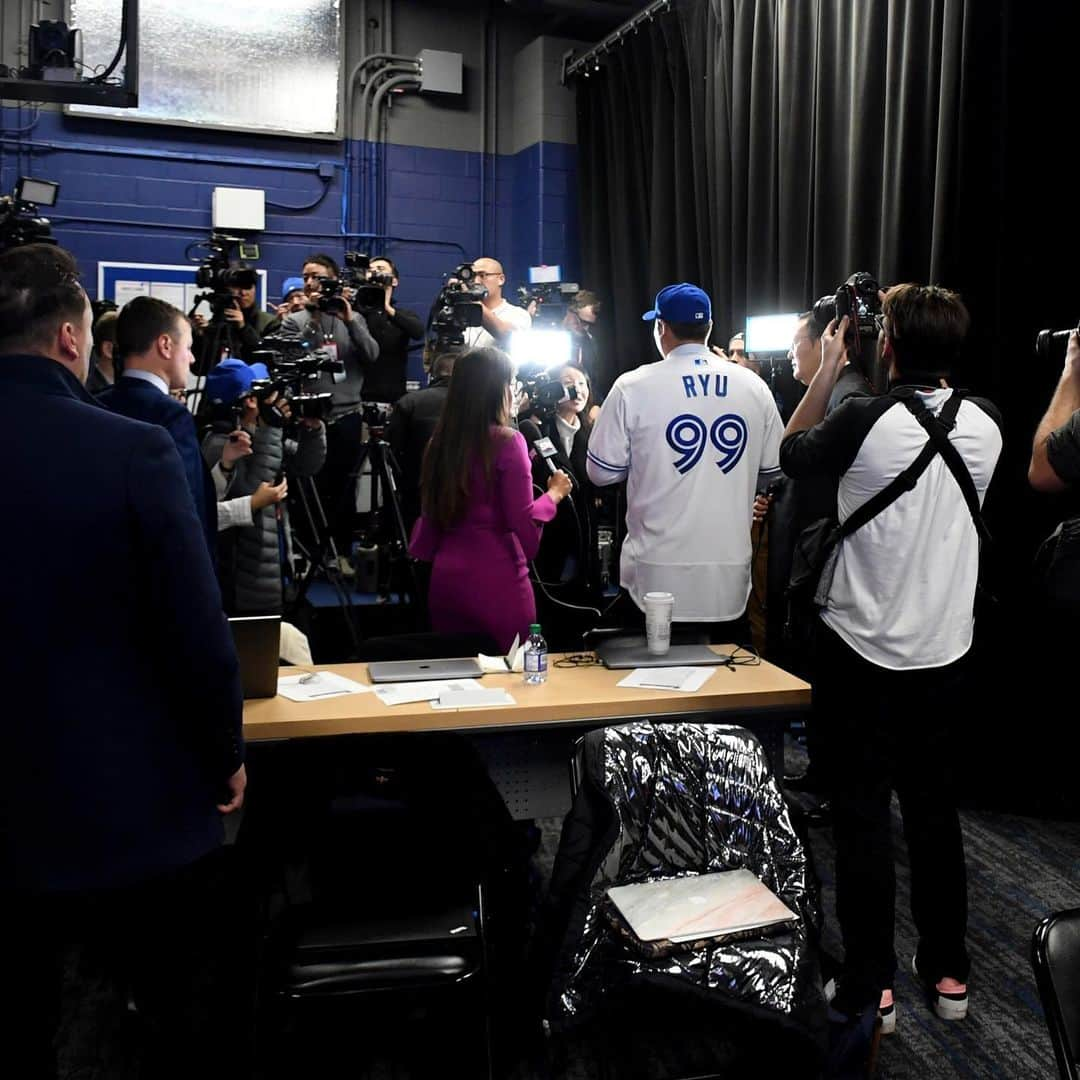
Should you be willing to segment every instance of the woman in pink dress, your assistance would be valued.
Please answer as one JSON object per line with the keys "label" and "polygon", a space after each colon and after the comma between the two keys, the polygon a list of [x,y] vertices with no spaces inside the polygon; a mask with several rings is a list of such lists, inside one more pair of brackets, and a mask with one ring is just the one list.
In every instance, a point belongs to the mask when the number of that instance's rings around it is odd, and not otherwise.
{"label": "woman in pink dress", "polygon": [[427,448],[421,474],[422,515],[414,527],[409,550],[414,557],[433,563],[429,600],[432,628],[437,632],[486,632],[502,651],[508,649],[517,634],[524,640],[535,617],[535,602],[526,564],[538,551],[543,522],[553,519],[557,504],[570,491],[570,478],[560,470],[549,478],[547,492],[535,498],[528,450],[522,435],[508,425],[513,401],[513,366],[508,356],[496,348],[479,348],[462,355],[456,362],[442,416]]}

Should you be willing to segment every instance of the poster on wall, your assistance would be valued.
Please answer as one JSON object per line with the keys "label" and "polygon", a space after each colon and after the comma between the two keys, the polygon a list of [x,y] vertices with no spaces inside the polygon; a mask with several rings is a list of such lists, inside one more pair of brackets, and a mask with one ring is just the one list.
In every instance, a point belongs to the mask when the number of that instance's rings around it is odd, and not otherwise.
{"label": "poster on wall", "polygon": [[[210,317],[210,304],[205,300],[198,301],[198,297],[209,291],[195,284],[196,265],[151,264],[118,262],[98,262],[98,298],[111,300],[121,307],[134,297],[142,295],[153,296],[173,305],[189,315],[193,313]],[[256,305],[265,311],[267,300],[267,271],[257,268]]]}

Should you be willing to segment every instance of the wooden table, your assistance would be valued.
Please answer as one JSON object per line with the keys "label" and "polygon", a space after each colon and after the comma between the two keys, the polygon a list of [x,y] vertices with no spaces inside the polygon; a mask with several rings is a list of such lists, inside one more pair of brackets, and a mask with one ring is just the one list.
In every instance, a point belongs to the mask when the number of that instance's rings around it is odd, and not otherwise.
{"label": "wooden table", "polygon": [[[782,764],[782,735],[787,716],[810,705],[810,685],[763,660],[759,666],[719,667],[699,691],[692,693],[621,688],[615,685],[630,672],[608,670],[602,667],[554,668],[557,653],[549,658],[549,681],[539,686],[524,685],[520,674],[484,675],[483,687],[505,687],[516,701],[512,706],[437,711],[427,702],[386,707],[372,692],[299,703],[280,697],[244,702],[244,733],[250,742],[404,732],[456,731],[472,735],[516,817],[541,817],[563,812],[568,804],[565,777],[570,741],[583,730],[641,717],[738,723],[753,730],[762,740],[775,769]],[[317,666],[369,685],[366,663]],[[296,674],[302,669],[282,669],[281,675]],[[733,647],[716,646],[718,652],[731,652]]]}

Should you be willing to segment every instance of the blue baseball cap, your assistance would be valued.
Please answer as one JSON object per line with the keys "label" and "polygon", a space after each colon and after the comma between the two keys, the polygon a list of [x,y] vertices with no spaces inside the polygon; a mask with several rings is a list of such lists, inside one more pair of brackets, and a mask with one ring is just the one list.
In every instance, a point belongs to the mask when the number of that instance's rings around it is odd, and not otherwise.
{"label": "blue baseball cap", "polygon": [[709,296],[701,289],[693,284],[684,282],[667,286],[656,295],[653,309],[643,314],[642,321],[650,321],[659,318],[666,322],[706,324],[711,321],[711,302]]}
{"label": "blue baseball cap", "polygon": [[282,300],[286,299],[292,292],[304,289],[304,280],[300,277],[292,277],[285,280],[282,287]]}
{"label": "blue baseball cap", "polygon": [[208,375],[206,382],[206,394],[212,402],[220,404],[232,404],[247,393],[254,381],[269,378],[269,371],[263,363],[257,363],[249,365],[238,359],[231,358],[221,361]]}

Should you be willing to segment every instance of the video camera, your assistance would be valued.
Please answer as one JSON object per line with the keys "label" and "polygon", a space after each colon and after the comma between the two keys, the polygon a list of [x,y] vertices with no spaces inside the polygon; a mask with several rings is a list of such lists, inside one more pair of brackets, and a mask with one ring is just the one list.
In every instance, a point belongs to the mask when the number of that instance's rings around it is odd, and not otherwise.
{"label": "video camera", "polygon": [[578,395],[576,386],[565,386],[560,379],[551,375],[551,370],[531,363],[518,369],[517,377],[520,389],[529,399],[526,415],[542,419],[552,416],[560,403],[566,400],[578,400]]}
{"label": "video camera", "polygon": [[[238,304],[229,288],[253,288],[257,283],[257,274],[251,267],[234,265],[232,256],[235,249],[238,260],[259,260],[259,246],[248,243],[239,237],[212,232],[208,239],[189,246],[186,257],[199,263],[195,275],[195,282],[198,287],[209,290],[196,298],[196,305],[204,300],[209,302],[212,312],[212,321],[223,321],[225,311]],[[210,253],[200,260],[193,257],[190,252],[196,247],[205,247]]]}
{"label": "video camera", "polygon": [[881,303],[878,295],[880,287],[874,276],[867,272],[855,272],[839,287],[835,294],[827,295],[816,301],[813,308],[814,318],[818,326],[824,328],[834,319],[838,321],[847,315],[849,324],[845,339],[849,360],[858,363],[864,374],[869,374],[878,335],[877,317],[881,314]]}
{"label": "video camera", "polygon": [[535,315],[533,315],[533,325],[539,327],[547,326],[554,327],[561,326],[571,302],[580,290],[576,283],[568,282],[546,282],[529,286],[520,285],[517,291],[520,306],[528,308],[530,304],[536,303]]}
{"label": "video camera", "polygon": [[51,207],[55,204],[59,189],[59,183],[22,177],[17,182],[11,195],[0,197],[0,251],[33,243],[57,244],[51,230],[51,224],[47,218],[37,216],[39,206]]}
{"label": "video camera", "polygon": [[[312,393],[306,388],[324,372],[340,374],[344,371],[344,363],[304,341],[268,335],[260,340],[260,347],[251,354],[251,363],[264,363],[271,378],[253,382],[249,392],[255,395],[260,405],[260,415],[264,422],[274,427],[284,427],[288,422],[278,406],[283,403],[288,402],[292,420],[311,419],[325,420],[331,409],[332,394],[328,392]],[[272,403],[267,400],[274,395],[278,395]]]}
{"label": "video camera", "polygon": [[482,325],[482,302],[488,295],[486,287],[475,282],[471,264],[463,263],[456,267],[446,278],[434,305],[429,326],[435,331],[437,352],[449,346],[464,344],[464,329]]}

